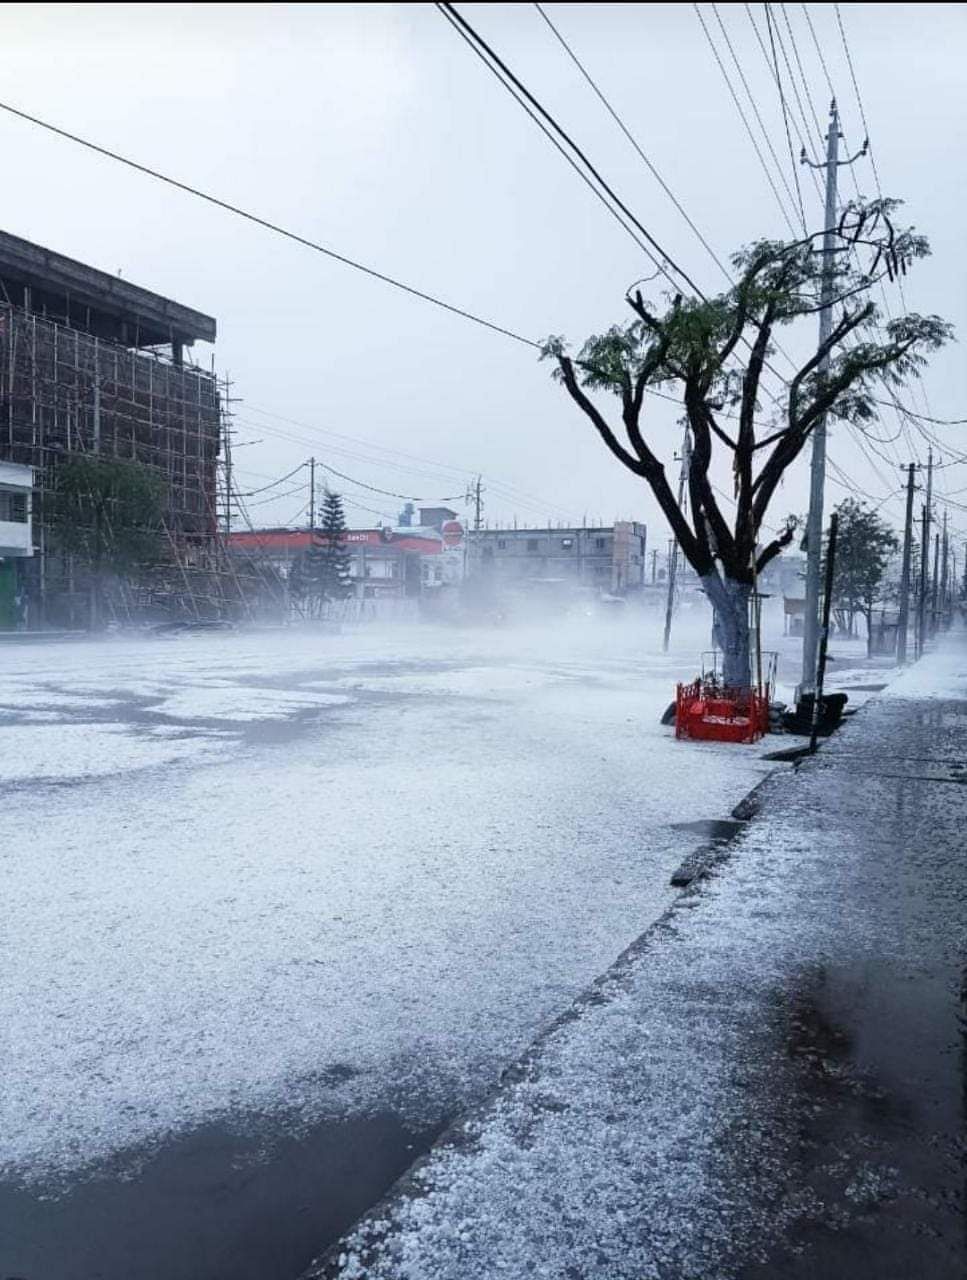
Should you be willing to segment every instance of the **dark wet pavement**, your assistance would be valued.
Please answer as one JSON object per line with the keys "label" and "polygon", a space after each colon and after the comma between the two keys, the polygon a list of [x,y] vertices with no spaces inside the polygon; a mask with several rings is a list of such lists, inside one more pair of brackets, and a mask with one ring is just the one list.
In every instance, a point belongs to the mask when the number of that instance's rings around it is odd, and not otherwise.
{"label": "dark wet pavement", "polygon": [[282,1133],[278,1121],[205,1125],[164,1145],[138,1163],[126,1152],[123,1167],[110,1167],[59,1196],[0,1184],[0,1276],[5,1280],[215,1280],[255,1280],[298,1275],[320,1241],[335,1238],[433,1141],[437,1131],[412,1133],[390,1112],[316,1124],[303,1133]]}

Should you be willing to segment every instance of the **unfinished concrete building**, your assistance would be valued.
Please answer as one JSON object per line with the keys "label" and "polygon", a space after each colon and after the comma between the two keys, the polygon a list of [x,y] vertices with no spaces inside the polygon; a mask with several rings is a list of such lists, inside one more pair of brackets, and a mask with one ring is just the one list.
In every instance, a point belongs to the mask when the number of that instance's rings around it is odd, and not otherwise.
{"label": "unfinished concrete building", "polygon": [[70,594],[68,557],[52,552],[46,502],[53,489],[58,463],[67,456],[82,453],[135,461],[159,475],[163,486],[164,532],[171,549],[172,589],[192,590],[190,573],[205,566],[217,537],[216,478],[220,438],[219,394],[215,373],[192,364],[186,355],[196,340],[215,342],[215,319],[119,278],[0,231],[0,460],[33,468],[33,554],[19,566],[31,626],[60,621],[64,596]]}

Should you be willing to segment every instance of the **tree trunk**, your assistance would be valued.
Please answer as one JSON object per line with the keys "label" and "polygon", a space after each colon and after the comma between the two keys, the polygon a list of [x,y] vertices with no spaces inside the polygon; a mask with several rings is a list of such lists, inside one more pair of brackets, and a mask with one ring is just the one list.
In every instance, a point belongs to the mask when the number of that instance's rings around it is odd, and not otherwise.
{"label": "tree trunk", "polygon": [[714,610],[713,638],[722,655],[723,681],[728,686],[747,688],[751,685],[751,660],[748,612],[751,585],[716,573],[702,576],[702,584]]}

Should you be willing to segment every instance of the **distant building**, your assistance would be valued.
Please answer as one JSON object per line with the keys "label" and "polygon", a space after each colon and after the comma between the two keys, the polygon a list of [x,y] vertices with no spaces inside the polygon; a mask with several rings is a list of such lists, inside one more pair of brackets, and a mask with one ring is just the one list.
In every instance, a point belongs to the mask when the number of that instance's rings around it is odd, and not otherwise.
{"label": "distant building", "polygon": [[468,535],[468,574],[488,575],[496,587],[512,587],[536,581],[553,582],[610,594],[623,594],[640,590],[646,582],[647,529],[645,525],[629,521],[620,521],[609,527],[592,527],[476,530]]}
{"label": "distant building", "polygon": [[[384,526],[376,528],[348,530],[345,536],[345,549],[350,558],[350,579],[354,596],[360,600],[402,599],[420,597],[458,580],[462,566],[462,550],[451,534],[446,537],[433,526]],[[252,569],[274,574],[279,583],[287,581],[294,565],[313,545],[321,542],[320,534],[309,530],[266,529],[229,534],[227,541],[229,552]]]}
{"label": "distant building", "polygon": [[419,509],[419,525],[424,528],[434,528],[440,531],[444,525],[457,519],[457,512],[441,505],[436,507],[423,507]]}
{"label": "distant building", "polygon": [[139,462],[162,480],[166,529],[173,544],[198,557],[212,540],[216,529],[216,461],[219,450],[219,403],[215,374],[185,363],[185,351],[197,340],[215,342],[216,320],[158,294],[9,234],[0,232],[0,461],[32,468],[35,488],[31,532],[33,557],[23,559],[18,576],[30,604],[31,623],[49,621],[59,593],[69,590],[70,565],[50,554],[48,504],[60,460],[78,453]]}

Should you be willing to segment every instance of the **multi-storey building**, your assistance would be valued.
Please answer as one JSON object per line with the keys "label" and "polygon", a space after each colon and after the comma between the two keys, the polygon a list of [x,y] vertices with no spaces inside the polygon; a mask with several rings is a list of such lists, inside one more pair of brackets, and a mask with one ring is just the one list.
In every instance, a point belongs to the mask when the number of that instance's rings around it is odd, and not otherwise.
{"label": "multi-storey building", "polygon": [[642,523],[620,521],[609,527],[491,529],[475,530],[469,535],[468,573],[490,576],[495,586],[512,587],[536,581],[555,582],[605,593],[623,594],[641,588],[646,580],[647,529]]}
{"label": "multi-storey building", "polygon": [[62,587],[61,562],[49,546],[50,514],[48,501],[61,459],[79,453],[135,461],[152,469],[162,482],[165,525],[168,537],[191,557],[212,541],[216,528],[216,461],[219,449],[219,401],[215,374],[186,362],[186,351],[196,340],[215,341],[216,320],[136,285],[0,231],[0,461],[33,468],[32,555],[22,559],[18,573],[35,621],[45,622],[53,598]]}

